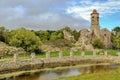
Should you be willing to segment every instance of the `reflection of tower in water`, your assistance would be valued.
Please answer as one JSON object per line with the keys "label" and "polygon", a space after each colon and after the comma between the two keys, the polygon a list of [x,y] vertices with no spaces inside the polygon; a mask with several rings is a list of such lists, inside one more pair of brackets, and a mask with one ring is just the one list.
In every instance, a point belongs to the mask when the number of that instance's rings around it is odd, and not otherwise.
{"label": "reflection of tower in water", "polygon": [[90,68],[91,72],[92,73],[100,71],[107,70],[109,67],[109,65],[95,65],[97,66],[92,66],[90,67],[91,69]]}
{"label": "reflection of tower in water", "polygon": [[90,73],[91,71],[90,72],[90,67],[81,67],[79,70],[80,73],[83,74]]}
{"label": "reflection of tower in water", "polygon": [[56,70],[55,73],[59,75],[65,75],[69,74],[69,71],[71,70],[67,69],[58,69],[60,70]]}

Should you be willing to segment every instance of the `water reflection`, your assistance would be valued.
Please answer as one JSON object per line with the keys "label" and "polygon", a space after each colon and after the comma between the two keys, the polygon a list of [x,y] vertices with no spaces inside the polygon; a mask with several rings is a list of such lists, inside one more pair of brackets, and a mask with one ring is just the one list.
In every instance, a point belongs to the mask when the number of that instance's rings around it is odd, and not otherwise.
{"label": "water reflection", "polygon": [[64,78],[68,77],[73,76],[84,74],[92,73],[97,72],[103,70],[113,69],[119,67],[119,65],[115,64],[111,64],[113,65],[103,65],[89,66],[84,67],[70,68],[55,70],[43,71],[35,73],[27,74],[22,75],[14,77],[2,79],[3,80],[53,80],[59,78]]}

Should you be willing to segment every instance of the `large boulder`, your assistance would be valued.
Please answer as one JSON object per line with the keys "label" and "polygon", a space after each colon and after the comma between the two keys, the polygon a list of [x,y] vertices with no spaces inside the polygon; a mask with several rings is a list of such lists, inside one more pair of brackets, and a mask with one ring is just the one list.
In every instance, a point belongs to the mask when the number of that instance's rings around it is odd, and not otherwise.
{"label": "large boulder", "polygon": [[91,43],[91,33],[86,29],[82,29],[80,32],[80,36],[78,40],[75,44],[75,45],[80,47],[80,49],[83,49],[88,50],[93,49],[93,47]]}
{"label": "large boulder", "polygon": [[65,30],[63,31],[64,37],[64,39],[71,41],[74,41],[74,36],[69,32]]}
{"label": "large boulder", "polygon": [[23,48],[19,48],[11,46],[9,46],[6,44],[2,42],[0,42],[0,58],[3,58],[5,55],[10,54],[21,54],[25,53],[25,50]]}
{"label": "large boulder", "polygon": [[94,48],[92,44],[87,44],[89,45],[85,45],[85,50],[93,50]]}
{"label": "large boulder", "polygon": [[50,51],[54,48],[50,45],[44,44],[41,45],[41,50],[45,52]]}

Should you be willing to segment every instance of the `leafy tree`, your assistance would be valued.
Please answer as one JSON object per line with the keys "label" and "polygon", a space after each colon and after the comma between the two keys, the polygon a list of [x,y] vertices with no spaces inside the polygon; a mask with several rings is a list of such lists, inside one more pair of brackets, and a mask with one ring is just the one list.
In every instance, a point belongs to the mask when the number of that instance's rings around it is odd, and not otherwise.
{"label": "leafy tree", "polygon": [[115,37],[111,39],[113,39],[113,43],[115,47],[115,48],[120,49],[120,31],[119,34],[118,32],[116,36],[113,36]]}
{"label": "leafy tree", "polygon": [[21,47],[27,51],[32,52],[38,49],[39,49],[39,47],[41,43],[40,39],[34,34],[36,33],[29,31],[31,30],[26,30],[25,28],[21,28],[16,30],[11,31],[10,36],[11,34],[11,38],[9,44],[13,46],[20,47]]}
{"label": "leafy tree", "polygon": [[63,37],[63,33],[55,31],[53,32],[52,32],[50,36],[50,40],[55,40],[64,38]]}
{"label": "leafy tree", "polygon": [[92,45],[96,48],[103,48],[103,42],[99,39],[95,39],[92,44],[94,44]]}
{"label": "leafy tree", "polygon": [[120,49],[120,45],[119,47],[120,43],[120,27],[118,26],[116,27],[112,30],[112,38],[113,48]]}
{"label": "leafy tree", "polygon": [[60,30],[63,32],[65,30],[71,33],[72,34],[73,34],[73,30],[71,29],[69,29],[71,28],[67,26],[62,29]]}
{"label": "leafy tree", "polygon": [[52,34],[51,32],[50,39],[51,40],[56,40],[57,38],[57,32],[53,32]]}
{"label": "leafy tree", "polygon": [[9,33],[7,29],[4,28],[6,27],[0,27],[0,41],[7,43],[9,42],[9,34],[8,36]]}
{"label": "leafy tree", "polygon": [[74,29],[73,33],[75,40],[78,41],[80,34],[80,32],[78,32],[75,30]]}
{"label": "leafy tree", "polygon": [[48,40],[49,40],[50,36],[49,32],[47,31],[46,31],[40,30],[42,31],[38,31],[34,33],[39,37],[41,41]]}
{"label": "leafy tree", "polygon": [[58,38],[59,39],[63,38],[63,33],[58,33],[57,39]]}
{"label": "leafy tree", "polygon": [[120,33],[120,27],[118,26],[116,27],[111,31],[114,31],[118,33],[119,31]]}

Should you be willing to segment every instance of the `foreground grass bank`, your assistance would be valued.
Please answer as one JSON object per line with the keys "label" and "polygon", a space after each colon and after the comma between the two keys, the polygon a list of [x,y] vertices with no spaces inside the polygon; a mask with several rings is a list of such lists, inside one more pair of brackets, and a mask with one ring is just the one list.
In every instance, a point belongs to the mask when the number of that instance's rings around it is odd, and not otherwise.
{"label": "foreground grass bank", "polygon": [[83,75],[76,76],[67,78],[59,79],[57,80],[120,80],[120,69],[112,69],[114,70],[101,71],[96,73],[92,73]]}

